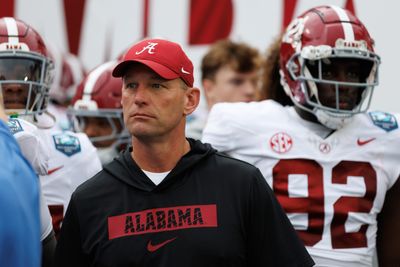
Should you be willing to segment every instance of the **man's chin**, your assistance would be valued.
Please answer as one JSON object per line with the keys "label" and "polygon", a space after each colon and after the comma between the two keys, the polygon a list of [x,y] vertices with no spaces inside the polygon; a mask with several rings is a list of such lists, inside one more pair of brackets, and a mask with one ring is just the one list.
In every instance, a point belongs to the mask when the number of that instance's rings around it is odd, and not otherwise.
{"label": "man's chin", "polygon": [[136,127],[130,130],[131,135],[138,139],[146,139],[154,137],[158,135],[158,133],[154,130],[142,127]]}
{"label": "man's chin", "polygon": [[[339,105],[338,109],[343,110],[349,111],[353,110],[356,106],[355,104],[349,103],[345,102],[347,103],[342,102],[344,103],[339,103]],[[337,109],[337,108],[336,104],[330,104],[326,106],[333,109]]]}
{"label": "man's chin", "polygon": [[9,104],[5,103],[4,105],[5,109],[25,109],[25,105],[23,104]]}

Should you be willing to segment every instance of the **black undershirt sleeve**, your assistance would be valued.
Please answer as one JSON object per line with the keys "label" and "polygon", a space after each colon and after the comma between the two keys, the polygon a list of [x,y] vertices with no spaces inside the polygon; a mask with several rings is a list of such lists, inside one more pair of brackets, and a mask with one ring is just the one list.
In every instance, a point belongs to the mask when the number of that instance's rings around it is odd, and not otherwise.
{"label": "black undershirt sleeve", "polygon": [[59,240],[58,240],[56,249],[55,258],[55,267],[69,267],[73,266],[77,267],[90,265],[86,256],[83,252],[82,249],[80,229],[77,213],[73,196],[72,196],[61,228]]}
{"label": "black undershirt sleeve", "polygon": [[247,253],[249,262],[247,266],[268,266],[293,267],[298,266],[300,267],[313,266],[314,263],[295,231],[284,211],[281,207],[269,185],[266,182],[261,173],[257,170],[252,180],[251,188],[249,193],[247,237]]}
{"label": "black undershirt sleeve", "polygon": [[41,266],[44,267],[49,267],[53,266],[53,262],[56,245],[56,240],[54,231],[52,230],[46,238],[41,242],[42,244],[42,262]]}

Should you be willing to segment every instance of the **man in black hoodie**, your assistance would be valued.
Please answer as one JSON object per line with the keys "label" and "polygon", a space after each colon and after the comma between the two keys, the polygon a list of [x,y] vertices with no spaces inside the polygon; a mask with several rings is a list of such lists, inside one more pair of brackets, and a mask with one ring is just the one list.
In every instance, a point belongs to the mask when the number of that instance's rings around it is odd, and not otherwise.
{"label": "man in black hoodie", "polygon": [[193,65],[178,44],[160,39],[140,41],[131,47],[113,71],[113,76],[123,78],[122,101],[125,124],[132,136],[132,148],[104,167],[103,171],[79,187],[72,196],[62,227],[56,253],[57,266],[166,266],[171,267],[192,266],[312,266],[313,262],[292,227],[290,223],[258,169],[247,163],[227,157],[218,153],[208,145],[185,137],[186,116],[192,113],[199,103],[199,89],[193,87]]}

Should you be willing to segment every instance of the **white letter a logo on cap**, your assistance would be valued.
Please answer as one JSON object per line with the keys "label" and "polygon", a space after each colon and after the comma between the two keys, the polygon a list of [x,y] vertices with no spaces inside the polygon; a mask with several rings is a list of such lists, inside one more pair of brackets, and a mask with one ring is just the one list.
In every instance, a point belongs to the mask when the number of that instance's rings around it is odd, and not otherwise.
{"label": "white letter a logo on cap", "polygon": [[148,45],[144,47],[141,51],[134,53],[137,55],[141,54],[142,53],[147,50],[148,53],[150,54],[154,54],[155,46],[159,43],[156,43],[148,42]]}

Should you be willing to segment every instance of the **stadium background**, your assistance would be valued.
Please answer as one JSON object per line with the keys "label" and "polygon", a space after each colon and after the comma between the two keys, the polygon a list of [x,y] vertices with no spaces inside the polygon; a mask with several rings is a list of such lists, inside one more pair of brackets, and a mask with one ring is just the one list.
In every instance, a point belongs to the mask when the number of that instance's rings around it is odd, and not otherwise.
{"label": "stadium background", "polygon": [[[273,39],[293,17],[313,6],[323,4],[333,4],[348,8],[358,15],[365,24],[376,41],[376,51],[382,58],[380,73],[380,84],[375,92],[371,108],[395,112],[400,112],[400,86],[397,82],[400,58],[398,51],[400,40],[398,26],[398,11],[400,7],[400,1],[351,0],[223,0],[57,0],[0,0],[0,16],[15,16],[34,26],[45,39],[58,45],[61,49],[78,55],[88,70],[103,62],[115,58],[132,43],[146,36],[167,38],[181,43],[195,64],[195,85],[200,87],[199,63],[209,44],[218,39],[227,37],[247,42],[264,52]],[[204,101],[201,102],[200,111],[204,108]]]}

